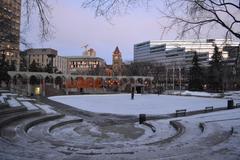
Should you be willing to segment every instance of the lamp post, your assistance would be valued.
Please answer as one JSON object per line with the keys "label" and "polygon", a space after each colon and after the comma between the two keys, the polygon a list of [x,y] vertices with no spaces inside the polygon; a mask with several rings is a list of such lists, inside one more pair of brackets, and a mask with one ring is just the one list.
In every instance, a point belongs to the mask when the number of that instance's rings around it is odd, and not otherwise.
{"label": "lamp post", "polygon": [[168,68],[166,68],[166,81],[165,86],[166,84],[165,89],[167,92],[168,86]]}
{"label": "lamp post", "polygon": [[178,67],[179,71],[179,84],[180,96],[181,94],[181,84],[182,86],[181,82],[182,84],[181,77],[181,67],[180,66]]}

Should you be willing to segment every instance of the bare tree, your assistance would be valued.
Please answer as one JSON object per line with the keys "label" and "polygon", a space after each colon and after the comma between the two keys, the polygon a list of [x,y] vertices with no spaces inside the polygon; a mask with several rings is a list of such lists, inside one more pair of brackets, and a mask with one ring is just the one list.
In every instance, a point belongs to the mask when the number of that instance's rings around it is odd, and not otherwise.
{"label": "bare tree", "polygon": [[148,2],[152,0],[82,0],[82,7],[87,8],[94,8],[95,10],[95,15],[98,16],[103,16],[108,19],[112,17],[113,16],[125,13],[130,9],[136,6],[142,5],[147,6],[148,6]]}
{"label": "bare tree", "polygon": [[[178,27],[179,34],[178,38],[182,38],[188,33],[192,33],[198,36],[205,31],[209,32],[215,27],[220,27],[225,29],[225,33],[226,38],[232,35],[239,39],[240,37],[240,0],[165,0],[158,3],[165,9],[159,9],[161,16],[167,18],[167,21],[170,21],[171,23],[163,28],[163,34],[167,31],[171,31],[174,27]],[[121,13],[122,10],[142,2],[146,4],[150,3],[152,0],[141,0],[143,1],[135,0],[83,0],[83,7],[94,7],[96,12],[95,12],[97,16],[104,16],[109,17],[113,15]],[[162,6],[162,2],[164,2],[165,6]]]}
{"label": "bare tree", "polygon": [[[23,9],[23,13],[22,17],[25,19],[25,23],[24,26],[27,27],[32,21],[34,17],[33,16],[33,15],[37,15],[38,20],[39,24],[40,34],[40,39],[43,40],[48,40],[51,38],[53,31],[53,27],[50,22],[51,9],[52,9],[48,3],[50,1],[46,0],[24,0],[22,1]],[[25,40],[21,41],[25,43]]]}
{"label": "bare tree", "polygon": [[166,4],[167,10],[161,12],[165,17],[171,20],[171,24],[166,28],[170,30],[172,26],[176,26],[180,27],[179,37],[184,37],[186,34],[191,32],[198,36],[202,33],[207,31],[205,30],[211,31],[215,26],[216,28],[220,27],[225,29],[225,34],[226,38],[233,36],[239,39],[240,37],[240,0],[165,0]]}
{"label": "bare tree", "polygon": [[[165,6],[163,8],[165,9],[159,9],[161,16],[167,18],[167,20],[171,22],[169,25],[165,26],[163,32],[172,30],[174,26],[175,27],[179,27],[179,34],[178,38],[182,38],[188,33],[192,33],[199,36],[204,32],[208,31],[209,32],[215,27],[225,28],[225,34],[226,38],[233,36],[239,39],[240,37],[240,0],[164,0],[156,3],[162,4],[164,2]],[[80,0],[82,3],[82,7],[87,8],[94,8],[96,16],[103,16],[109,19],[113,17],[111,16],[118,15],[124,13],[132,8],[143,6],[147,6],[153,0]],[[41,39],[45,40],[49,39],[52,32],[52,27],[50,22],[49,17],[51,13],[51,8],[47,2],[50,2],[47,0],[23,0],[23,6],[25,15],[24,15],[27,19],[27,23],[30,23],[31,16],[33,11],[39,15],[40,29]]]}

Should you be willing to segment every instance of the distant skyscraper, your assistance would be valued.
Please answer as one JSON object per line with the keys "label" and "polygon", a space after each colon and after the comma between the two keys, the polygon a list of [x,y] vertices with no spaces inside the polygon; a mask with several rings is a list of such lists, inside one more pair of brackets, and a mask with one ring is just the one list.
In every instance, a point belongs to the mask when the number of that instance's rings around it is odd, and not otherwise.
{"label": "distant skyscraper", "polygon": [[114,52],[113,51],[112,60],[112,66],[113,74],[116,75],[121,75],[122,73],[122,66],[123,68],[122,64],[123,65],[121,52],[120,51],[118,47],[117,46]]}
{"label": "distant skyscraper", "polygon": [[6,55],[6,59],[9,63],[9,64],[13,63],[17,65],[19,64],[19,51],[20,31],[20,25],[21,5],[21,0],[1,0],[0,3],[0,53],[4,54]]}

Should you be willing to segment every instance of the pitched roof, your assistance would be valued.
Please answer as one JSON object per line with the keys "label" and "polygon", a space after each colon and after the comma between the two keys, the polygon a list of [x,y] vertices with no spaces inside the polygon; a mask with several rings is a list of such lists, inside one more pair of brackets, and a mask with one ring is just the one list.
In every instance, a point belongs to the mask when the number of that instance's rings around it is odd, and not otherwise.
{"label": "pitched roof", "polygon": [[119,51],[118,45],[113,53],[114,54],[121,54],[120,49]]}

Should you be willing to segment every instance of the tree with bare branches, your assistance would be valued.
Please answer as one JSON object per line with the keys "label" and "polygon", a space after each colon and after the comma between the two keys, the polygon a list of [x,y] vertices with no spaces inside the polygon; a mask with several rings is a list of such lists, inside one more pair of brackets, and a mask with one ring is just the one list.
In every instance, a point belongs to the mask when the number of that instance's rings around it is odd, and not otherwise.
{"label": "tree with bare branches", "polygon": [[[23,11],[21,12],[23,13],[22,17],[22,19],[23,17],[25,22],[24,27],[27,27],[32,21],[34,17],[31,16],[36,15],[38,19],[40,32],[40,39],[45,41],[50,39],[52,35],[53,31],[53,26],[52,26],[50,21],[51,11],[52,9],[48,2],[50,2],[47,0],[23,0],[22,3],[22,7]],[[25,42],[24,40],[23,42]]]}
{"label": "tree with bare branches", "polygon": [[148,6],[148,2],[152,0],[82,0],[82,7],[85,8],[93,8],[95,11],[95,15],[98,16],[103,16],[108,19],[111,18],[116,15],[122,15],[120,14],[125,13],[129,10],[136,7],[144,6]]}
{"label": "tree with bare branches", "polygon": [[[165,26],[163,32],[167,31],[171,31],[175,26],[179,32],[178,38],[183,38],[187,33],[191,33],[199,37],[203,32],[210,32],[214,27],[219,28],[225,29],[225,34],[226,38],[233,36],[239,39],[240,37],[240,0],[165,0],[158,3],[162,5],[162,2],[164,2],[165,5],[158,9],[160,11],[161,17],[168,19],[166,20],[172,22]],[[128,8],[132,6],[136,6],[137,3],[142,3],[146,5],[151,2],[156,3],[150,0],[97,0],[84,0],[83,5],[85,7],[94,7],[96,15],[101,16],[109,17],[113,15],[121,13],[121,11]]]}
{"label": "tree with bare branches", "polygon": [[[224,28],[226,37],[233,36],[239,39],[240,37],[240,0],[164,0],[156,3],[160,4],[164,9],[159,9],[161,16],[167,18],[171,23],[164,27],[163,31],[174,29],[171,27],[180,27],[179,32],[179,38],[183,37],[188,33],[193,33],[198,36],[203,32],[207,30],[211,30],[214,26]],[[51,14],[51,7],[49,4],[50,0],[23,0],[22,3],[23,14],[22,16],[25,21],[25,26],[31,23],[33,18],[32,15],[38,15],[39,26],[40,32],[40,36],[41,40],[48,40],[52,37],[53,29],[50,18]],[[155,3],[151,0],[80,0],[83,8],[94,8],[96,16],[103,16],[108,19],[112,18],[112,16],[121,14],[127,11],[137,7],[144,6],[148,6],[150,2]],[[27,44],[25,40],[22,39],[21,42]],[[163,7],[162,5],[164,1],[165,7]]]}
{"label": "tree with bare branches", "polygon": [[229,37],[233,36],[238,39],[240,38],[240,0],[165,0],[167,9],[165,12],[161,12],[165,17],[171,20],[171,24],[166,28],[171,29],[172,26],[176,26],[180,27],[179,37],[184,37],[187,33],[191,32],[198,36],[202,33],[207,31],[208,32],[212,31],[212,29],[216,29],[223,28],[225,31],[225,38],[229,38]]}

